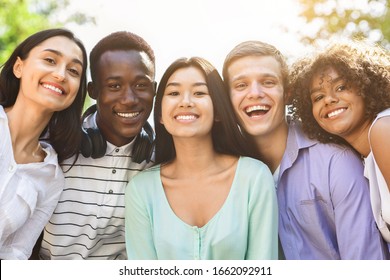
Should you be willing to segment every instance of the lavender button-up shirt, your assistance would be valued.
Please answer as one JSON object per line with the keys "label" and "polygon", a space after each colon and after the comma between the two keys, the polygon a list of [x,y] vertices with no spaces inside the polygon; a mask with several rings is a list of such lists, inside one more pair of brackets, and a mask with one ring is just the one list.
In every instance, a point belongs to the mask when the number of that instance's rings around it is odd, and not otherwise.
{"label": "lavender button-up shirt", "polygon": [[376,226],[371,209],[368,182],[363,173],[363,166],[361,160],[351,149],[331,144],[323,144],[308,138],[304,135],[297,123],[290,122],[286,151],[281,162],[277,188],[277,192],[279,208],[279,235],[286,259],[387,259],[387,249]]}

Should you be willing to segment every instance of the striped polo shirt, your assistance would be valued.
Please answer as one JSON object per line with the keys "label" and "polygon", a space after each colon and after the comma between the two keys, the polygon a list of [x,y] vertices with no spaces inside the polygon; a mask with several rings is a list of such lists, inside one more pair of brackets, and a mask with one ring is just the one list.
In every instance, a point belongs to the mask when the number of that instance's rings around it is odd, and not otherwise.
{"label": "striped polo shirt", "polygon": [[[138,172],[152,165],[151,161],[148,165],[145,161],[139,164],[132,161],[132,150],[134,141],[122,147],[117,147],[108,142],[105,156],[97,159],[87,158],[80,155],[76,163],[69,171],[64,173],[65,177],[65,186],[53,215],[44,230],[44,234],[40,252],[40,258],[45,259],[127,259],[125,243],[125,197],[125,188],[130,179]],[[68,170],[74,158],[66,161],[62,166],[64,171]],[[96,126],[95,115],[87,122],[87,127]]]}

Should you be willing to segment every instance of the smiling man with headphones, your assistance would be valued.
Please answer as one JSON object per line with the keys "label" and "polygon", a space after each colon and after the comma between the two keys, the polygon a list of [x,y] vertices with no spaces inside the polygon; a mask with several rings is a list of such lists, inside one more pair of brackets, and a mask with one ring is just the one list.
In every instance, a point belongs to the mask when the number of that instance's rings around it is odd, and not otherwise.
{"label": "smiling man with headphones", "polygon": [[124,239],[125,223],[124,196],[126,183],[138,172],[152,165],[154,132],[147,120],[151,112],[156,89],[155,76],[155,59],[153,50],[141,37],[129,32],[122,31],[113,33],[99,41],[90,54],[90,65],[92,81],[88,86],[88,92],[91,98],[96,99],[96,104],[87,109],[83,116],[83,128],[84,136],[77,161],[69,160],[62,166],[65,173],[65,187],[52,217],[45,229],[39,257],[43,259],[127,259]]}

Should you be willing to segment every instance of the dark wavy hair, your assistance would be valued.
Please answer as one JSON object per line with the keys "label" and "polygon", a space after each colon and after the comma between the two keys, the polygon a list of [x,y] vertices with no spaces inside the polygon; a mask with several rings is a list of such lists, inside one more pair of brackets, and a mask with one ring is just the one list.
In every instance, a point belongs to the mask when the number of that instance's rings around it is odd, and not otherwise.
{"label": "dark wavy hair", "polygon": [[17,46],[9,58],[2,67],[0,75],[0,104],[6,108],[14,105],[18,95],[20,86],[20,79],[16,78],[13,72],[13,67],[18,57],[25,61],[32,49],[47,39],[58,36],[64,36],[75,42],[82,52],[83,62],[81,77],[80,86],[74,101],[69,107],[61,111],[55,112],[51,118],[47,126],[41,134],[41,139],[47,140],[51,144],[58,154],[58,160],[60,163],[64,160],[78,154],[81,140],[81,114],[86,95],[86,82],[87,54],[83,44],[70,30],[59,28],[40,31],[30,36]]}
{"label": "dark wavy hair", "polygon": [[345,140],[338,136],[330,134],[320,127],[314,118],[312,111],[312,103],[310,97],[310,89],[313,77],[330,67],[334,68],[346,81],[347,85],[357,89],[359,94],[363,97],[365,104],[365,118],[371,121],[375,118],[377,114],[385,109],[390,107],[390,59],[388,51],[378,46],[370,46],[361,42],[351,42],[344,43],[334,43],[330,45],[324,50],[310,57],[303,58],[294,63],[291,69],[290,76],[290,84],[289,89],[292,95],[292,106],[290,112],[294,119],[302,119],[303,129],[311,138],[315,138],[324,143],[333,142],[346,144]]}
{"label": "dark wavy hair", "polygon": [[[110,34],[99,41],[93,48],[89,56],[91,77],[92,81],[96,81],[97,75],[98,65],[101,57],[106,51],[119,50],[134,50],[138,51],[145,52],[154,66],[155,66],[155,56],[153,51],[149,44],[141,37],[133,33],[126,31],[119,31]],[[155,70],[153,68],[153,73]]]}
{"label": "dark wavy hair", "polygon": [[181,58],[175,61],[167,68],[160,81],[157,92],[154,108],[154,120],[156,135],[156,157],[155,164],[167,163],[171,161],[176,157],[176,153],[172,137],[160,122],[162,109],[162,101],[164,93],[168,80],[174,72],[180,69],[191,67],[195,67],[201,71],[204,75],[211,99],[213,104],[214,116],[219,121],[214,121],[212,128],[212,134],[213,146],[216,152],[224,154],[239,156],[250,156],[256,149],[253,143],[249,138],[247,139],[241,134],[235,114],[228,93],[221,77],[217,71],[211,63],[204,59],[199,57],[193,57],[191,58]]}

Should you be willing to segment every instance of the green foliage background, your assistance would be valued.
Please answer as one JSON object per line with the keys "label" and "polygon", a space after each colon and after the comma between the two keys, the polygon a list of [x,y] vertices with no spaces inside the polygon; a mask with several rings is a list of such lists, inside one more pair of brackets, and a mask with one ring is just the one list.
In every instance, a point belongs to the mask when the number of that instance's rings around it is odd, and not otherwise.
{"label": "green foliage background", "polygon": [[308,25],[316,24],[318,30],[313,34],[309,35],[303,34],[299,34],[301,41],[305,44],[314,44],[320,40],[326,40],[330,38],[334,35],[339,35],[360,40],[370,39],[374,43],[381,45],[390,50],[390,0],[297,0],[302,8],[300,16],[305,19]]}
{"label": "green foliage background", "polygon": [[77,24],[82,24],[88,22],[94,22],[94,18],[81,13],[70,14],[64,21],[58,21],[58,14],[62,11],[66,11],[66,9],[69,5],[69,0],[0,0],[0,65],[2,65],[9,56],[15,47],[28,36],[42,29],[58,27],[64,26],[66,23],[73,22]]}

